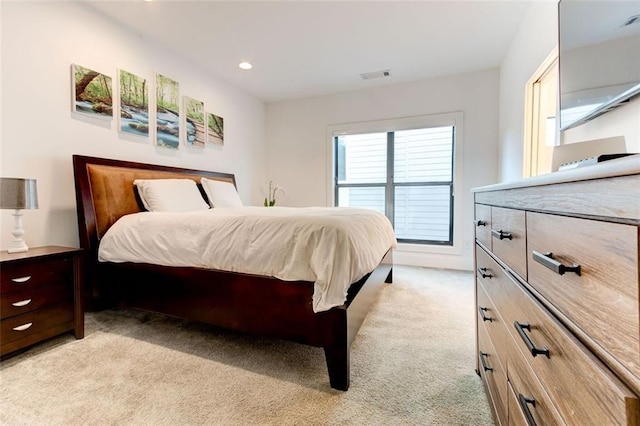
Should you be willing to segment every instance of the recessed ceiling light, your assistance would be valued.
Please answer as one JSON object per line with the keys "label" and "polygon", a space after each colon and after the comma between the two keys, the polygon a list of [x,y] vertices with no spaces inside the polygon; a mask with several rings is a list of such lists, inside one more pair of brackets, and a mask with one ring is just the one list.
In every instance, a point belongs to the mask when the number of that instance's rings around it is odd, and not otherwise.
{"label": "recessed ceiling light", "polygon": [[251,63],[244,61],[246,62],[242,62],[238,65],[240,69],[247,70],[252,69],[253,65]]}

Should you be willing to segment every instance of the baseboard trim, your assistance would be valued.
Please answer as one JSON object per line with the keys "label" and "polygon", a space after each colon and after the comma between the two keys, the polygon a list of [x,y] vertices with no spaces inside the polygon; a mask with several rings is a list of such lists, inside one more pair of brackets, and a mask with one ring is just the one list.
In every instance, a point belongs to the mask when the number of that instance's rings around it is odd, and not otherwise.
{"label": "baseboard trim", "polygon": [[448,269],[473,271],[473,258],[459,255],[452,256],[452,255],[429,253],[424,253],[412,251],[404,251],[400,249],[396,249],[394,252],[394,264]]}

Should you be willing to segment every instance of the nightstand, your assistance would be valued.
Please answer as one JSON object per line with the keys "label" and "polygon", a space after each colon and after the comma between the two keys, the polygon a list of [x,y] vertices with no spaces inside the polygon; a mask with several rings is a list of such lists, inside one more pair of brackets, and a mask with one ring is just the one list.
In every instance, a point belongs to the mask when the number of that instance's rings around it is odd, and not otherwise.
{"label": "nightstand", "polygon": [[16,253],[0,252],[0,357],[25,348],[49,338],[72,330],[78,340],[84,337],[84,319],[80,257],[81,249],[56,246],[30,248],[28,252]]}

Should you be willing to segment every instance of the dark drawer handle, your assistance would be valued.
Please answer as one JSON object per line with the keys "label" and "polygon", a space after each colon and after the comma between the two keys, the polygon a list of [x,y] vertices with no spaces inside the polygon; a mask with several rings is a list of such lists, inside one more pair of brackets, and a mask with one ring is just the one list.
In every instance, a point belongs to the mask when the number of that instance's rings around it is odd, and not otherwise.
{"label": "dark drawer handle", "polygon": [[496,230],[492,229],[491,232],[493,236],[500,239],[501,240],[505,239],[512,240],[513,238],[512,234],[509,232],[505,232],[501,230]]}
{"label": "dark drawer handle", "polygon": [[484,267],[479,267],[477,270],[479,274],[480,274],[482,278],[490,278],[490,279],[494,276],[490,273],[486,271],[488,271],[488,268]]}
{"label": "dark drawer handle", "polygon": [[25,277],[13,278],[12,277],[11,281],[17,284],[21,284],[26,282],[30,280],[31,278],[31,276],[23,276]]}
{"label": "dark drawer handle", "polygon": [[535,408],[536,403],[535,399],[530,397],[526,397],[520,393],[518,398],[520,406],[523,412],[527,422],[528,426],[536,426],[535,420],[529,409],[529,405],[531,405]]}
{"label": "dark drawer handle", "polygon": [[484,307],[479,307],[479,311],[482,318],[483,322],[486,321],[492,322],[493,320],[494,319],[485,315],[485,312],[488,311],[488,308]]}
{"label": "dark drawer handle", "polygon": [[13,328],[14,331],[18,331],[19,332],[24,331],[30,328],[33,324],[34,323],[27,323]]}
{"label": "dark drawer handle", "polygon": [[486,226],[486,222],[482,220],[477,220],[475,223],[477,227],[484,226]]}
{"label": "dark drawer handle", "polygon": [[549,252],[545,253],[540,253],[536,251],[532,251],[533,259],[537,262],[560,275],[563,275],[567,272],[573,272],[580,276],[581,274],[581,267],[578,263],[570,266],[565,265],[553,259],[553,253]]}
{"label": "dark drawer handle", "polygon": [[27,299],[23,300],[12,303],[12,306],[17,307],[22,307],[28,305],[30,302],[31,304],[32,299]]}
{"label": "dark drawer handle", "polygon": [[539,348],[535,347],[529,336],[525,333],[525,329],[530,332],[531,328],[529,323],[522,324],[517,321],[514,321],[514,325],[523,341],[524,341],[528,349],[531,353],[533,357],[535,357],[540,354],[542,354],[550,358],[550,352],[547,347]]}
{"label": "dark drawer handle", "polygon": [[494,370],[493,367],[488,366],[486,362],[485,358],[488,357],[488,354],[484,352],[480,352],[480,358],[483,369],[485,372],[488,371],[492,371]]}

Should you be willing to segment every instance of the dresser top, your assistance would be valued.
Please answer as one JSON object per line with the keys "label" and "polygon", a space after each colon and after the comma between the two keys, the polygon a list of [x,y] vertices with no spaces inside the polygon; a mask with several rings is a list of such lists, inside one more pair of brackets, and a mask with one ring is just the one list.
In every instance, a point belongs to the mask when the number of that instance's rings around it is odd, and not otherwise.
{"label": "dresser top", "polygon": [[474,192],[481,192],[520,188],[564,183],[606,178],[620,176],[640,174],[640,154],[639,154],[602,162],[597,164],[545,174],[529,178],[508,182],[474,188],[471,190]]}

